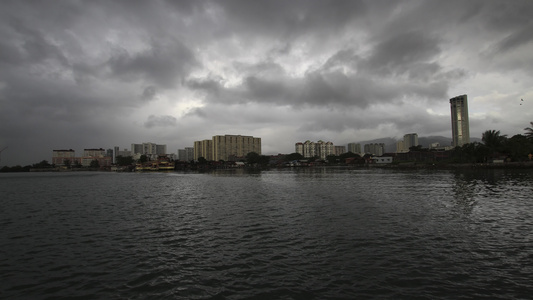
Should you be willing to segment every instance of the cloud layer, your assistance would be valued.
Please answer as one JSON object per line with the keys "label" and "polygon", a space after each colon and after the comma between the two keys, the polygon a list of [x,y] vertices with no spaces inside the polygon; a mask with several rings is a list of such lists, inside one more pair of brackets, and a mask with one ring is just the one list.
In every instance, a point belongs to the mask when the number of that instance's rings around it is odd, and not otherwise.
{"label": "cloud layer", "polygon": [[28,164],[51,158],[52,149],[71,148],[81,152],[83,148],[127,148],[132,143],[151,142],[167,144],[169,151],[191,146],[194,141],[221,134],[241,134],[262,137],[264,154],[294,153],[294,142],[309,140],[328,140],[337,145],[383,137],[399,137],[415,131],[421,136],[451,135],[448,98],[468,93],[472,136],[479,137],[484,130],[495,129],[509,135],[520,134],[532,119],[533,51],[533,3],[529,1],[394,1],[160,1],[6,1],[0,14],[0,147],[9,146],[2,154],[0,165]]}

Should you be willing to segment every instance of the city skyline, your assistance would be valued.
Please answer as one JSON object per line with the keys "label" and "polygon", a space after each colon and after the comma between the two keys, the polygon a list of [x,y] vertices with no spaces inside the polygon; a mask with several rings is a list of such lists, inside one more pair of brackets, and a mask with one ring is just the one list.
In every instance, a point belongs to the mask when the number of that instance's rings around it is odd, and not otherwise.
{"label": "city skyline", "polygon": [[65,1],[39,2],[22,0],[5,2],[0,13],[0,69],[0,166],[27,165],[50,157],[51,149],[82,149],[86,147],[127,147],[133,141],[151,141],[167,145],[169,153],[191,146],[196,140],[222,133],[261,137],[263,154],[293,153],[295,141],[330,140],[336,145],[387,137],[401,139],[404,134],[416,132],[420,137],[435,136],[451,137],[449,98],[468,94],[470,138],[480,138],[484,130],[497,130],[509,136],[523,133],[533,119],[533,69],[533,38],[531,34],[533,2],[525,0],[509,1],[408,1],[382,2],[370,1],[168,1],[164,0],[123,2]]}

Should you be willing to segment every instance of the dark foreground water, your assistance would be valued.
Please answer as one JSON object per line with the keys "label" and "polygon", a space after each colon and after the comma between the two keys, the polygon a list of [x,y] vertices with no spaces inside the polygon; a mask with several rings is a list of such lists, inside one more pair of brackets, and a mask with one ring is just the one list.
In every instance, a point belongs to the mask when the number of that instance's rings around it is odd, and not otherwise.
{"label": "dark foreground water", "polygon": [[327,169],[301,169],[262,172],[222,171],[211,173],[52,173],[0,174],[0,299],[361,299],[384,298],[395,299],[531,299],[533,295],[533,170],[495,170],[454,172]]}

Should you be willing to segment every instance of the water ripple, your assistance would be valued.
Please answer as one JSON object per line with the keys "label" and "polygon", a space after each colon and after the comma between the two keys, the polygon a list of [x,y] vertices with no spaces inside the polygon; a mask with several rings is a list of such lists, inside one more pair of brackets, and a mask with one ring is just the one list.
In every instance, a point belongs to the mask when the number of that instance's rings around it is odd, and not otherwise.
{"label": "water ripple", "polygon": [[0,178],[0,187],[9,197],[2,200],[0,252],[0,297],[5,298],[62,299],[335,299],[374,298],[403,299],[470,298],[505,299],[527,299],[533,287],[533,227],[532,174],[527,172],[454,172],[304,169],[250,173],[235,171],[200,174],[175,173],[155,174],[116,174],[104,173],[63,175],[49,174]]}

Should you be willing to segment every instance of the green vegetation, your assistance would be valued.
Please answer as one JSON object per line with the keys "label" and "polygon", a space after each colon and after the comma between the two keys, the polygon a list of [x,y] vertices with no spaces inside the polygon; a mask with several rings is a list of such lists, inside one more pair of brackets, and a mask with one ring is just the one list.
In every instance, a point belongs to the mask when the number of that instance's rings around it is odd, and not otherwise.
{"label": "green vegetation", "polygon": [[482,139],[483,143],[470,143],[454,149],[453,158],[453,162],[462,163],[485,163],[497,159],[515,162],[530,161],[529,154],[533,154],[533,139],[521,134],[517,134],[510,138],[500,134],[500,132],[495,130],[488,130],[483,133]]}
{"label": "green vegetation", "polygon": [[529,139],[533,139],[533,122],[530,122],[531,127],[527,127],[523,129],[526,131],[525,136]]}
{"label": "green vegetation", "polygon": [[96,160],[92,160],[90,164],[90,168],[98,168],[100,167],[99,164],[98,160],[94,159]]}
{"label": "green vegetation", "polygon": [[255,152],[251,152],[246,155],[246,160],[247,164],[256,166],[258,165],[265,166],[269,164],[270,157],[269,156],[261,155]]}
{"label": "green vegetation", "polygon": [[291,161],[300,160],[304,159],[303,155],[299,153],[292,153],[287,155],[286,154],[285,160],[287,161]]}
{"label": "green vegetation", "polygon": [[116,164],[120,166],[128,166],[134,164],[135,161],[134,160],[132,156],[122,156],[120,155],[116,157]]}

